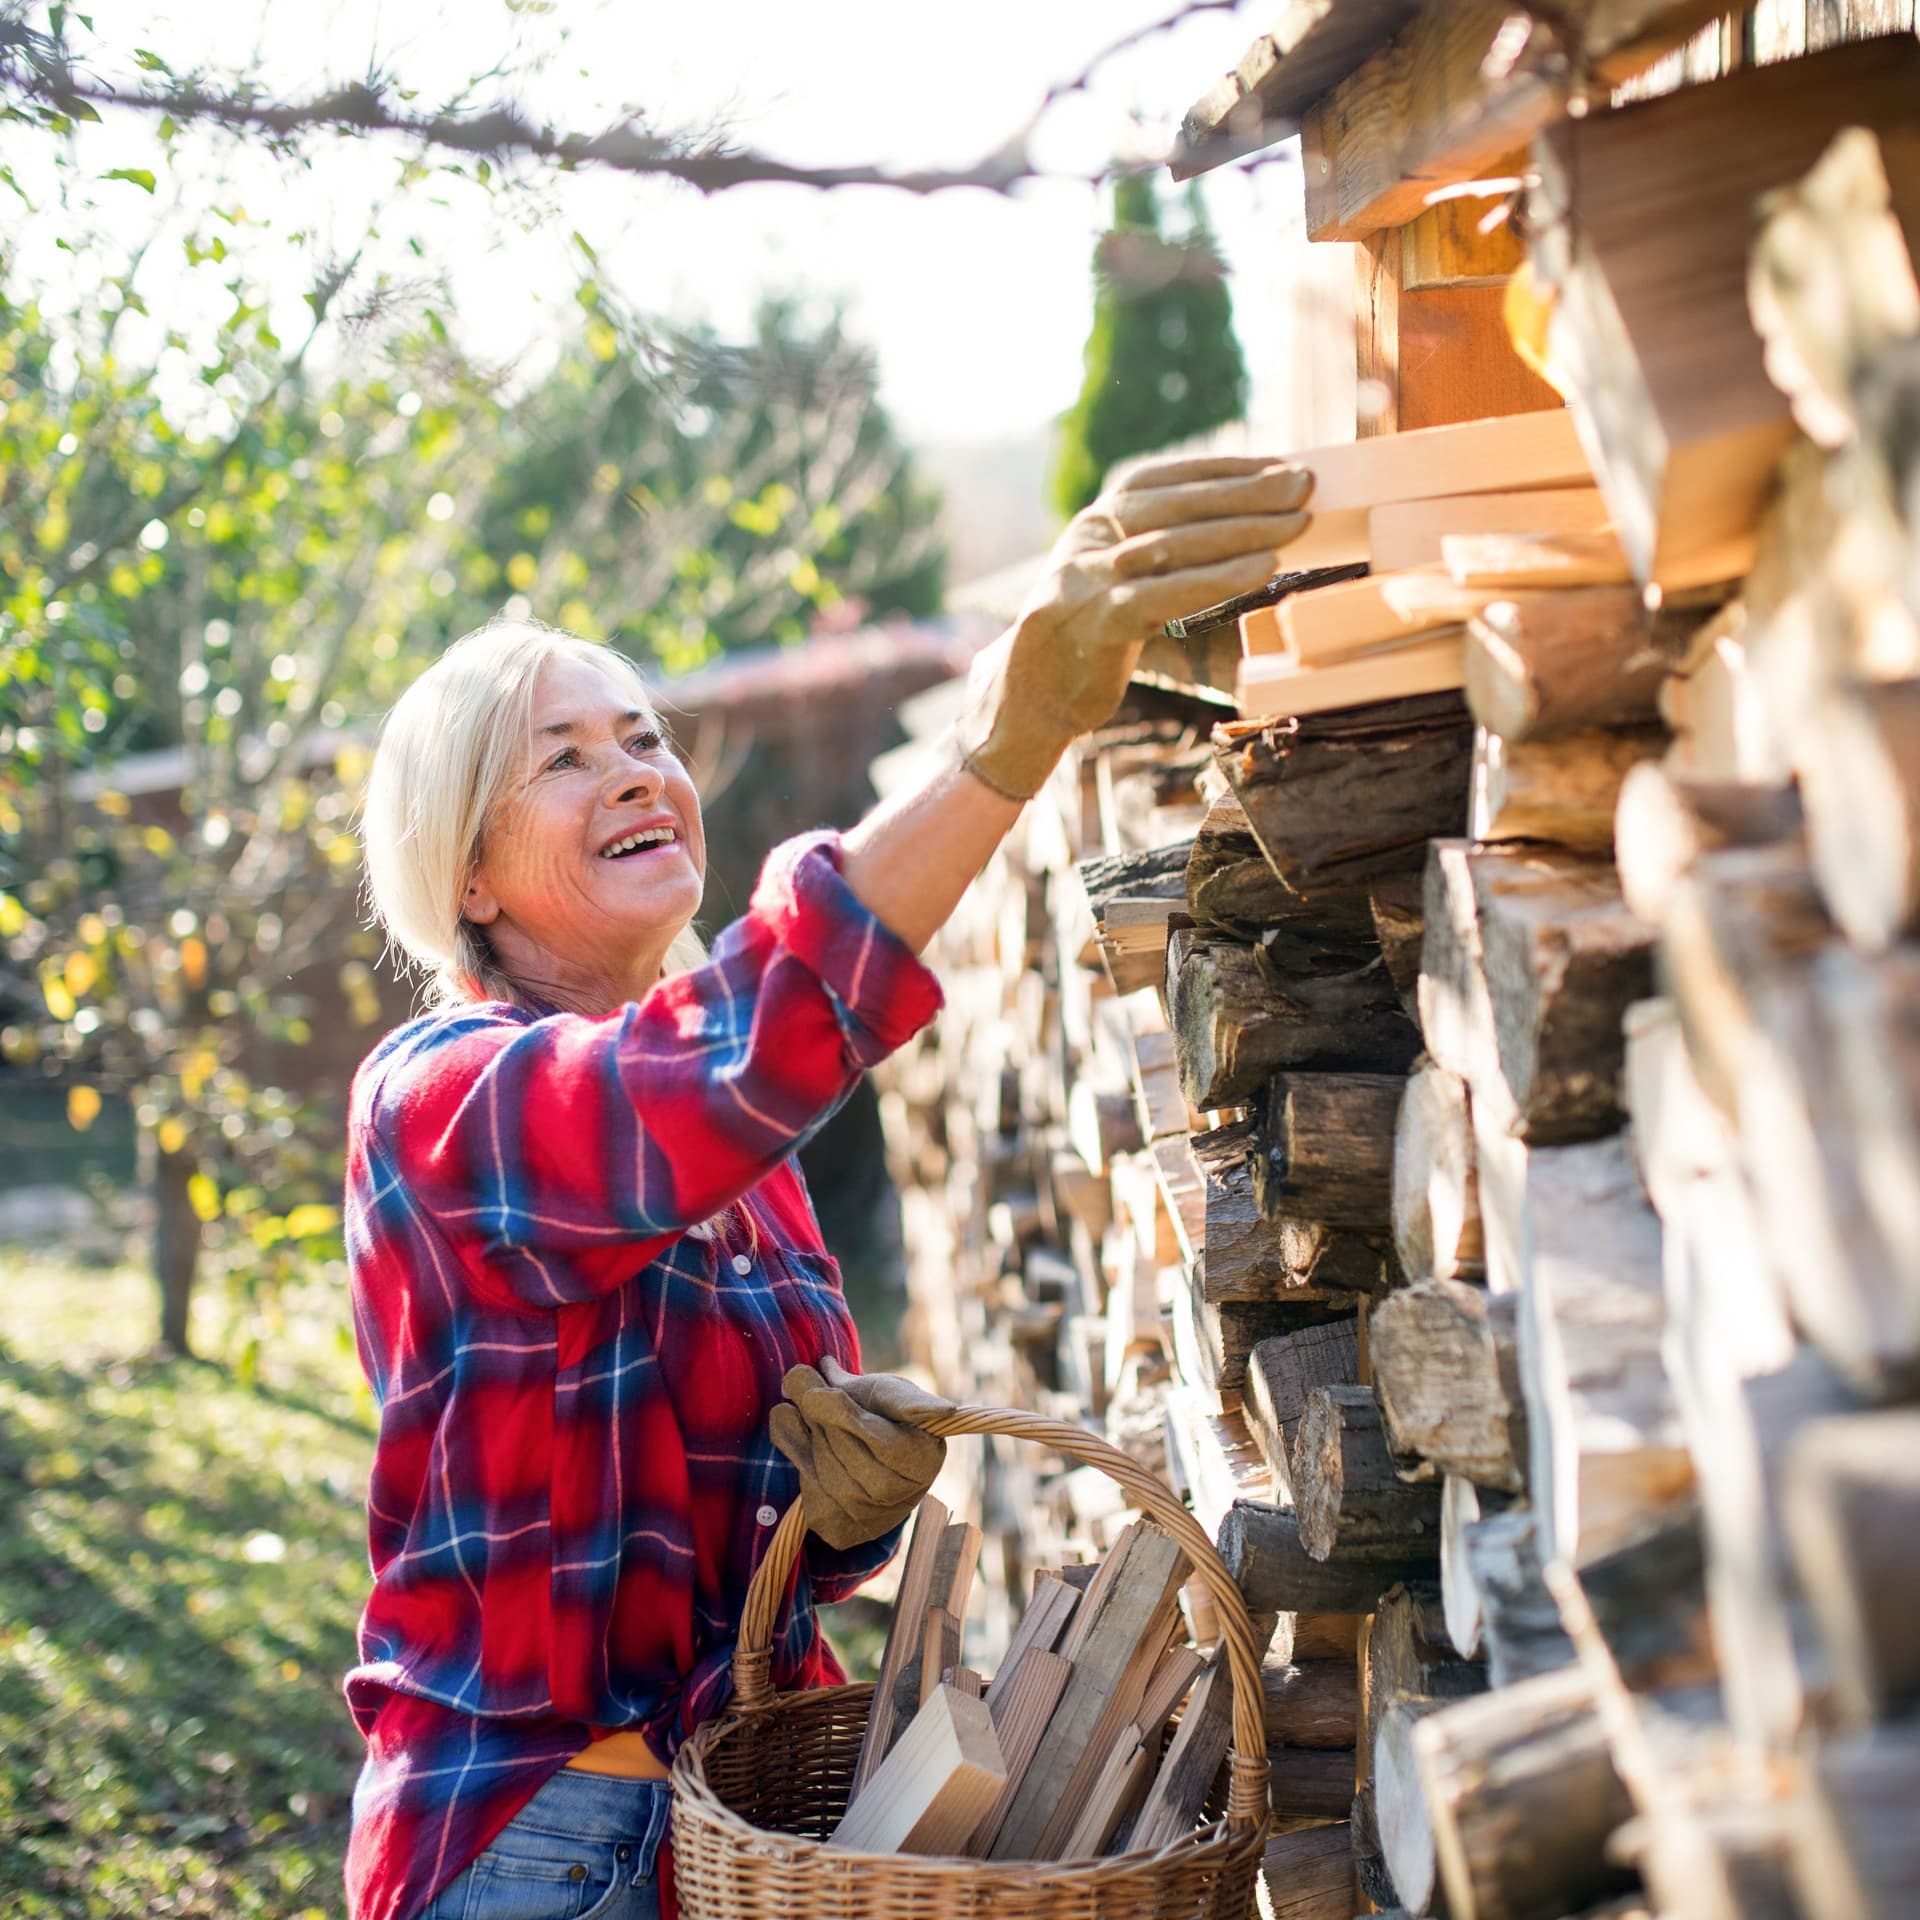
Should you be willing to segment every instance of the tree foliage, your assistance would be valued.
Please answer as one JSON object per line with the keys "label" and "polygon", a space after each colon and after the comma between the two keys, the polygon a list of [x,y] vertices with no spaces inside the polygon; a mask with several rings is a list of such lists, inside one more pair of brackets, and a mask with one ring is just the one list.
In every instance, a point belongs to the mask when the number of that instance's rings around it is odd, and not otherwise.
{"label": "tree foliage", "polygon": [[1151,177],[1134,173],[1116,183],[1113,224],[1096,245],[1094,313],[1080,397],[1060,421],[1052,483],[1054,505],[1067,518],[1097,497],[1106,473],[1117,463],[1244,417],[1248,377],[1234,327],[1224,264],[1196,184],[1187,190],[1185,231],[1173,239],[1162,235],[1157,194]]}

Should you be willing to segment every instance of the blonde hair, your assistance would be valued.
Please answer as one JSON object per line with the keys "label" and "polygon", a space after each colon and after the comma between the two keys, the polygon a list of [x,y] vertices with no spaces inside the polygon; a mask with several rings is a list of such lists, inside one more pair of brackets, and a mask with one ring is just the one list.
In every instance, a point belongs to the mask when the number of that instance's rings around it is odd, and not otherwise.
{"label": "blonde hair", "polygon": [[[538,623],[501,617],[460,638],[412,683],[387,716],[373,764],[362,814],[361,837],[373,914],[393,947],[426,977],[429,1000],[437,1007],[492,999],[527,1006],[532,994],[500,965],[484,930],[463,918],[462,899],[479,859],[488,821],[524,765],[538,674],[553,659],[591,663],[645,711],[655,710],[638,666],[614,649]],[[707,953],[690,927],[675,937],[663,972],[679,972],[703,964]]]}

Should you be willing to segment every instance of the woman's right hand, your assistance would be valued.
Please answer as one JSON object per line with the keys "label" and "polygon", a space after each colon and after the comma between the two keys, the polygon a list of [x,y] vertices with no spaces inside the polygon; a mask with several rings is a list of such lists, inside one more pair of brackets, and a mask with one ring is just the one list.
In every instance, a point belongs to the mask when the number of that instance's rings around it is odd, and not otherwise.
{"label": "woman's right hand", "polygon": [[975,776],[1008,799],[1023,800],[1037,793],[1071,739],[1108,719],[1119,705],[1142,647],[1168,620],[1252,590],[1276,572],[1282,550],[1305,530],[1312,474],[1265,458],[1187,457],[1143,461],[1119,472],[1099,498],[1070,521],[1051,552],[1049,572],[1007,634],[981,654],[974,665],[969,706],[958,729],[965,764]]}

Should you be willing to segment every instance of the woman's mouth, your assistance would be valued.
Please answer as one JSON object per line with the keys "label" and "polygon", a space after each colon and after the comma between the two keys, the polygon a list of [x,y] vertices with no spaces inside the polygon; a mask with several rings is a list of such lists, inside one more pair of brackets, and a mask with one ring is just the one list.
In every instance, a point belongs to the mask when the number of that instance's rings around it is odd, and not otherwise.
{"label": "woman's mouth", "polygon": [[678,840],[677,831],[671,827],[655,827],[636,831],[611,842],[600,850],[599,857],[603,859],[621,859],[676,844]]}

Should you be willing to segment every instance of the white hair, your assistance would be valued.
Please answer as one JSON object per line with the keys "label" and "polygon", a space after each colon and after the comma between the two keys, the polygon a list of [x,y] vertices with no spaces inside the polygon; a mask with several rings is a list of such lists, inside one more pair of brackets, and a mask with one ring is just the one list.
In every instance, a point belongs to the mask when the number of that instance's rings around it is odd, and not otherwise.
{"label": "white hair", "polygon": [[[427,980],[429,997],[436,1006],[496,999],[526,1005],[528,991],[502,967],[483,929],[464,919],[461,902],[478,863],[487,824],[525,762],[538,674],[551,660],[572,659],[594,665],[642,710],[655,710],[636,664],[609,647],[531,621],[497,618],[456,641],[407,688],[386,719],[372,766],[362,816],[361,835],[373,912],[389,941]],[[703,963],[707,954],[690,927],[675,937],[663,970],[680,972]]]}

